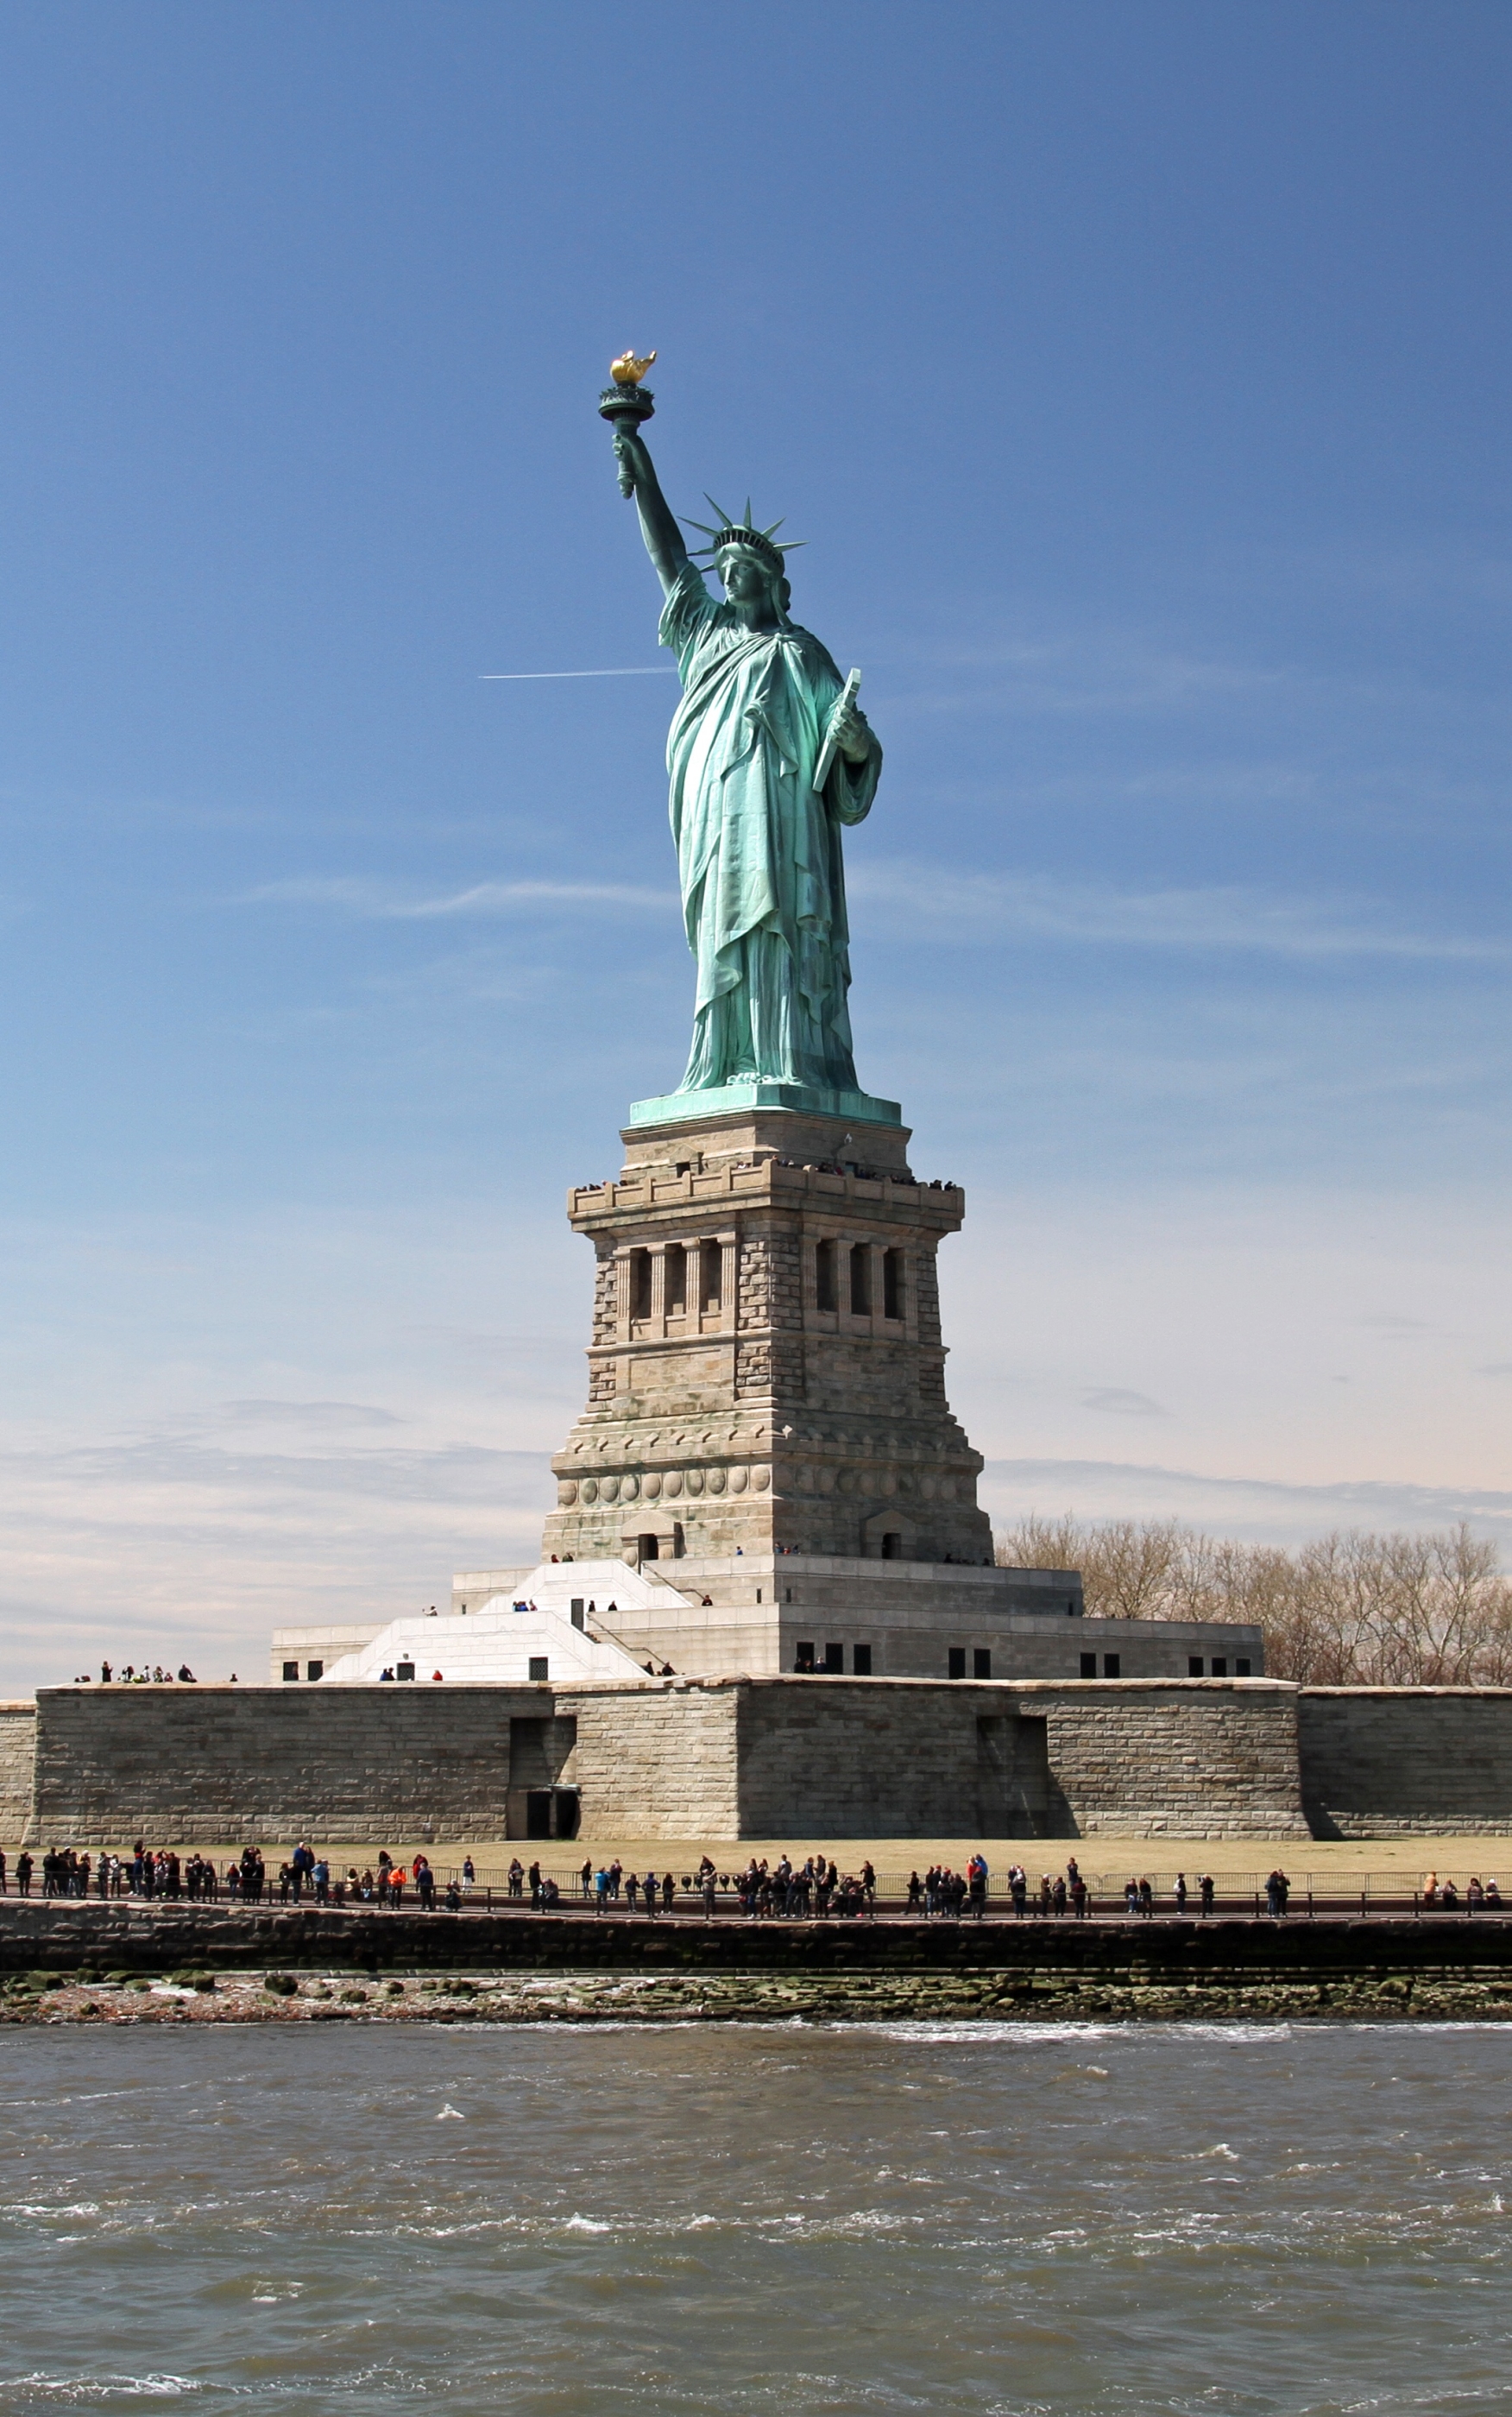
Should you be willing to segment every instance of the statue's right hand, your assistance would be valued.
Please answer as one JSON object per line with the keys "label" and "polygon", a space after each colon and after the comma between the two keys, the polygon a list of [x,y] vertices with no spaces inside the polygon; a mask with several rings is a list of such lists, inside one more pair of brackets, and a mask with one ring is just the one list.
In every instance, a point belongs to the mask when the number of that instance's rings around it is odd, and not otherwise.
{"label": "statue's right hand", "polygon": [[643,479],[650,483],[654,478],[648,454],[643,442],[637,434],[622,429],[615,432],[613,446],[619,468],[621,490],[627,495],[633,494]]}

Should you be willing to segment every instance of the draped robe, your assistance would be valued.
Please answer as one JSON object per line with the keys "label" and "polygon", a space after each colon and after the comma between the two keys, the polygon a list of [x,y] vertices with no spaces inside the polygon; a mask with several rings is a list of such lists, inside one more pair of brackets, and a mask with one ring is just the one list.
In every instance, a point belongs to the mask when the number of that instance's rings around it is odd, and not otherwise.
{"label": "draped robe", "polygon": [[698,965],[694,1036],[681,1091],[710,1089],[752,1074],[831,1089],[856,1089],[847,996],[851,978],[839,826],[863,820],[875,795],[882,757],[875,740],[866,764],[852,766],[837,752],[821,797],[811,787],[829,717],[844,683],[828,651],[809,632],[790,623],[772,631],[750,631],[731,605],[712,598],[697,567],[687,563],[667,597],[658,634],[677,658],[684,693],[669,735],[670,816],[677,854],[687,936]]}

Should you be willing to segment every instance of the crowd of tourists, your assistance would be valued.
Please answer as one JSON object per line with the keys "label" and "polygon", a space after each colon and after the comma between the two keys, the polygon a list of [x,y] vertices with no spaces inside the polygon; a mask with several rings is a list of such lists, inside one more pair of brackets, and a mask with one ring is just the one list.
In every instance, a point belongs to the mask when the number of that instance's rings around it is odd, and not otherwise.
{"label": "crowd of tourists", "polygon": [[344,1907],[367,1904],[401,1908],[408,1893],[422,1910],[460,1910],[476,1877],[469,1857],[461,1875],[441,1887],[425,1853],[416,1853],[406,1866],[381,1850],[374,1866],[334,1874],[328,1859],[302,1841],[270,1877],[262,1850],[249,1845],[219,1870],[213,1859],[194,1851],[183,1856],[172,1848],[154,1850],[140,1839],[127,1853],[50,1848],[38,1859],[23,1847],[11,1866],[0,1849],[0,1897],[8,1893],[12,1881],[18,1897],[137,1899],[256,1905],[266,1903]]}
{"label": "crowd of tourists", "polygon": [[[133,1664],[128,1663],[117,1672],[108,1659],[101,1663],[99,1678],[102,1684],[161,1684],[177,1682],[196,1684],[195,1675],[187,1663],[181,1664],[176,1672],[160,1665],[144,1665],[139,1671]],[[76,1674],[74,1684],[91,1684],[89,1673]]]}
{"label": "crowd of tourists", "polygon": [[[774,1865],[754,1856],[743,1871],[721,1871],[706,1854],[695,1873],[648,1870],[643,1876],[616,1859],[597,1864],[586,1860],[577,1875],[580,1899],[593,1904],[599,1914],[623,1908],[653,1919],[673,1912],[680,1897],[701,1908],[706,1921],[732,1908],[748,1919],[843,1919],[875,1915],[877,1882],[874,1868],[868,1860],[857,1873],[842,1875],[834,1862],[818,1853],[798,1865],[785,1854]],[[508,1870],[508,1894],[522,1899],[528,1885],[532,1908],[542,1910],[561,1902],[560,1892],[536,1862],[526,1871],[516,1857]]]}
{"label": "crowd of tourists", "polygon": [[[471,1855],[442,1883],[422,1850],[401,1862],[383,1849],[366,1866],[339,1869],[303,1840],[271,1871],[261,1848],[249,1845],[221,1865],[199,1851],[151,1848],[140,1838],[129,1851],[20,1850],[11,1863],[0,1849],[0,1896],[119,1899],[293,1906],[461,1911],[479,1885]],[[721,1870],[704,1854],[696,1872],[627,1868],[621,1860],[582,1862],[568,1899],[556,1877],[514,1856],[507,1871],[507,1898],[544,1913],[571,1902],[652,1919],[700,1908],[706,1921],[730,1910],[753,1920],[875,1919],[879,1881],[869,1860],[849,1874],[821,1851],[797,1863],[785,1853],[774,1863],[753,1857],[743,1870]],[[979,1850],[960,1873],[943,1862],[908,1874],[904,1915],[928,1920],[983,1919],[989,1906],[990,1867]],[[1042,1874],[1036,1887],[1021,1862],[1008,1865],[1005,1886],[1013,1919],[1084,1919],[1097,1908],[1074,1856],[1060,1875]],[[1126,1879],[1122,1910],[1129,1921],[1152,1920],[1160,1912],[1212,1916],[1217,1893],[1211,1874],[1178,1875],[1164,1895],[1145,1877]],[[1426,1908],[1501,1912],[1504,1901],[1497,1881],[1472,1876],[1463,1890],[1430,1872],[1420,1893]],[[1264,1880],[1265,1911],[1274,1923],[1286,1920],[1293,1883],[1278,1865]]]}

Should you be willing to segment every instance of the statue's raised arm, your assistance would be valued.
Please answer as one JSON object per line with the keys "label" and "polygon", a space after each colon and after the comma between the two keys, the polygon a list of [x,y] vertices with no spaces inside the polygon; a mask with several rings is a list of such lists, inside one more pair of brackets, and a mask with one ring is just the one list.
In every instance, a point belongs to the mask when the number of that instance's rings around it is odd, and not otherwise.
{"label": "statue's raised arm", "polygon": [[636,498],[643,540],[665,592],[670,594],[688,559],[688,551],[675,519],[664,497],[647,448],[641,434],[622,423],[615,433],[613,444],[623,480]]}

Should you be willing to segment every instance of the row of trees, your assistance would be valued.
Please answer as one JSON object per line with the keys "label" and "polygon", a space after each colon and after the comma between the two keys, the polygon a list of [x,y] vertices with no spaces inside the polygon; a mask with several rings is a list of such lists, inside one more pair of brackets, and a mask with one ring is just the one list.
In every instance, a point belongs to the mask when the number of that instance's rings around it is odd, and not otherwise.
{"label": "row of trees", "polygon": [[997,1540],[1000,1565],[1080,1569],[1089,1617],[1254,1622],[1264,1628],[1266,1673],[1311,1684],[1512,1684],[1512,1583],[1501,1574],[1496,1543],[1476,1538],[1465,1525],[1430,1534],[1335,1532],[1292,1551],[1214,1537],[1172,1521],[1082,1523],[1068,1515],[1056,1521],[1031,1516]]}

